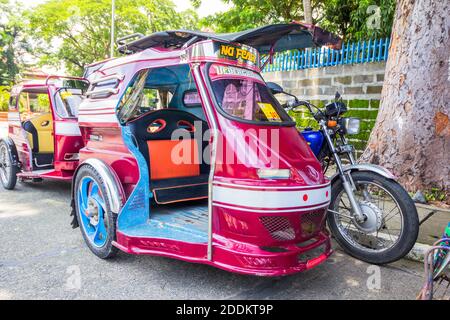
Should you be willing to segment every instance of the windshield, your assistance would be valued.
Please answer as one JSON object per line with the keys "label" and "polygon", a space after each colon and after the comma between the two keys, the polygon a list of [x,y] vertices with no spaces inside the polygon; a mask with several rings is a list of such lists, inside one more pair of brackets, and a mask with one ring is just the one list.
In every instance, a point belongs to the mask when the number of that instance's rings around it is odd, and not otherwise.
{"label": "windshield", "polygon": [[58,115],[63,118],[77,118],[78,116],[79,105],[80,105],[83,99],[82,90],[78,89],[60,88],[55,95],[55,102],[56,106],[55,110]]}
{"label": "windshield", "polygon": [[241,120],[258,123],[287,123],[291,124],[292,120],[270,93],[261,76],[257,73],[243,68],[214,64],[209,69],[209,75],[216,100],[220,108],[228,115]]}

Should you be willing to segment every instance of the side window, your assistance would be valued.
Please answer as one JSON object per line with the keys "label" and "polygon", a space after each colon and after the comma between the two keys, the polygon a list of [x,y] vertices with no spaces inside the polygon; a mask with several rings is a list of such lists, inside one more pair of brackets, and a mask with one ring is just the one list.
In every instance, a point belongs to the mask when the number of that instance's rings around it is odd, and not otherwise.
{"label": "side window", "polygon": [[60,88],[55,94],[54,98],[55,104],[55,110],[58,115],[63,118],[76,118],[78,115],[79,106],[83,100],[83,94],[82,90],[69,88]]}
{"label": "side window", "polygon": [[160,103],[158,92],[158,90],[154,89],[144,88],[143,91],[143,99],[141,100],[141,104],[139,107],[140,109],[149,111],[158,109],[158,107]]}
{"label": "side window", "polygon": [[140,108],[144,110],[157,110],[167,108],[170,102],[173,97],[173,93],[167,89],[145,88],[144,87],[143,92],[144,97],[143,97]]}
{"label": "side window", "polygon": [[[202,108],[199,96],[195,88],[195,84],[191,75],[190,65],[186,64],[180,65],[168,66],[138,71],[127,87],[117,110],[117,115],[120,122],[125,123],[151,111],[169,108],[178,109],[202,116]],[[187,111],[186,107],[192,107],[192,110]]]}
{"label": "side window", "polygon": [[30,97],[30,111],[33,113],[38,113],[40,114],[47,113],[51,112],[50,107],[50,103],[48,94],[31,94]]}
{"label": "side window", "polygon": [[50,107],[50,102],[48,94],[46,93],[22,92],[19,97],[19,111],[22,115],[22,120],[26,120],[34,116],[51,112]]}
{"label": "side window", "polygon": [[195,89],[189,89],[191,90],[186,90],[183,95],[183,103],[185,107],[191,108],[195,108],[202,107],[201,102],[201,100],[198,91]]}
{"label": "side window", "polygon": [[142,106],[144,98],[144,89],[149,70],[141,70],[137,75],[133,81],[126,90],[123,96],[119,106],[117,115],[119,120],[124,123],[136,116],[137,110],[139,108]]}

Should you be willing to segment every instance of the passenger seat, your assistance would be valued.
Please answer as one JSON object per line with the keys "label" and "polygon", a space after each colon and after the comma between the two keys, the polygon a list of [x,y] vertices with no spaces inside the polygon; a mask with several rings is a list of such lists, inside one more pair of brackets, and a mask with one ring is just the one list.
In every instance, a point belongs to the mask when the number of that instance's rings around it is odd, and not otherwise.
{"label": "passenger seat", "polygon": [[[150,112],[132,121],[128,124],[138,143],[139,149],[149,165],[150,188],[157,203],[162,204],[208,198],[208,182],[210,166],[204,161],[203,156],[204,151],[209,142],[202,139],[195,139],[195,137],[202,137],[208,128],[207,123],[188,112],[175,109],[163,109]],[[191,160],[187,163],[174,163],[172,156],[175,147],[179,150],[190,150],[192,154],[186,155]],[[172,140],[172,133],[178,129],[185,129],[189,134],[190,139],[178,140]],[[202,124],[202,132],[195,135],[192,126],[197,122]]]}

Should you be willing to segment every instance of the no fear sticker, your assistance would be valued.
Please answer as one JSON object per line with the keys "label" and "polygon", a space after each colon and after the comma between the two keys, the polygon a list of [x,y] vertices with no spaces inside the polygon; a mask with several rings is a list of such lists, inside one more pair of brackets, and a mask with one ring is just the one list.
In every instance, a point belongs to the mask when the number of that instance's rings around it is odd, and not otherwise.
{"label": "no fear sticker", "polygon": [[256,63],[257,55],[253,53],[248,50],[242,48],[226,45],[221,45],[220,48],[220,55],[231,58],[246,61],[252,62],[254,64]]}

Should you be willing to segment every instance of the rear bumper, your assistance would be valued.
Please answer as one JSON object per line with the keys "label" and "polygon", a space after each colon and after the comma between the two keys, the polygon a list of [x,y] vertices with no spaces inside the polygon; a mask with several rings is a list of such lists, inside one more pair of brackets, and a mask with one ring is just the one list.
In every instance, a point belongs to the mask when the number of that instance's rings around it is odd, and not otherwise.
{"label": "rear bumper", "polygon": [[117,241],[113,244],[123,251],[132,254],[145,254],[169,257],[190,262],[206,264],[214,266],[227,271],[243,274],[261,276],[282,276],[296,273],[313,268],[325,261],[332,254],[330,239],[327,233],[323,231],[318,234],[306,244],[293,245],[293,244],[268,248],[264,248],[254,245],[225,238],[215,235],[213,245],[213,258],[210,262],[206,257],[207,243],[189,243],[166,239],[131,237],[121,233],[117,232]]}

